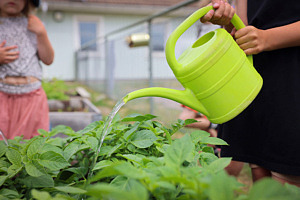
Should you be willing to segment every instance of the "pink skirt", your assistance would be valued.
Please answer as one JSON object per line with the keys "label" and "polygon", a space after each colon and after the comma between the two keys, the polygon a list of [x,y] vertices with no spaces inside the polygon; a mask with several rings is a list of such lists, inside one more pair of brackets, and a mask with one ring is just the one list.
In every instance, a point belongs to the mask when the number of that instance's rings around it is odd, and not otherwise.
{"label": "pink skirt", "polygon": [[[26,94],[9,94],[0,92],[0,128],[3,133],[7,139],[12,139],[16,136],[24,135],[24,139],[29,139],[36,135],[39,135],[37,131],[39,129],[49,130],[49,111],[46,94],[42,88],[38,89]],[[2,138],[0,135],[0,141]]]}

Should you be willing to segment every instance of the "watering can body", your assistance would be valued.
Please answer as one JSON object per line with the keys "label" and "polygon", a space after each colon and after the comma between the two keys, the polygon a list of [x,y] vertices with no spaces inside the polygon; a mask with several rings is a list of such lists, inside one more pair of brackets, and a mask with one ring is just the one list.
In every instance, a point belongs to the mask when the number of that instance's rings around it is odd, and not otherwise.
{"label": "watering can body", "polygon": [[[196,11],[180,25],[176,29],[170,36],[166,45],[166,59],[174,74],[180,83],[184,86],[185,90],[182,91],[165,88],[146,88],[129,93],[124,99],[125,102],[136,98],[148,96],[155,96],[162,97],[177,101],[202,113],[213,123],[221,124],[230,120],[243,111],[255,98],[259,92],[262,86],[262,79],[253,66],[252,60],[252,56],[247,56],[237,44],[229,33],[223,29],[217,29],[208,33],[201,37],[191,46],[177,59],[175,56],[175,45],[180,36],[192,25],[209,11],[213,8],[209,6]],[[231,21],[237,29],[243,28],[244,24],[235,14]]]}

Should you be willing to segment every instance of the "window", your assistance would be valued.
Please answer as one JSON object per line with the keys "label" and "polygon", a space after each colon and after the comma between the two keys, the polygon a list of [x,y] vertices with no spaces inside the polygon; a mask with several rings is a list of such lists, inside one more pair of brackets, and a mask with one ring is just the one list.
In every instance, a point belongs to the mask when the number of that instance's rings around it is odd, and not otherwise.
{"label": "window", "polygon": [[152,47],[153,51],[164,51],[165,41],[165,29],[166,25],[163,23],[153,23],[151,29],[151,37]]}
{"label": "window", "polygon": [[83,50],[90,51],[96,51],[98,50],[97,43],[96,38],[97,40],[97,23],[95,22],[79,22],[80,46],[82,46],[87,44],[92,41],[94,41],[95,42],[91,44],[86,48]]}

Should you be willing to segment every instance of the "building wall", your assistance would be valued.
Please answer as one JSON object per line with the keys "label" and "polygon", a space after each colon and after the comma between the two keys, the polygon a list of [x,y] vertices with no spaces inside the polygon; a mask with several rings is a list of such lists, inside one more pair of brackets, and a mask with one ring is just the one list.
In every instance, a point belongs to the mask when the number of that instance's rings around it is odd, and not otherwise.
{"label": "building wall", "polygon": [[[44,73],[44,78],[50,79],[54,77],[65,80],[71,80],[75,79],[75,51],[79,48],[77,20],[91,19],[99,21],[99,37],[103,35],[119,28],[133,23],[146,17],[147,16],[123,15],[118,15],[77,13],[66,12],[62,22],[57,22],[53,20],[53,12],[49,10],[48,14],[38,13],[38,15],[44,22],[50,39],[55,51],[55,59],[52,65],[43,67]],[[132,33],[143,32],[147,32],[147,23],[142,25],[109,37],[110,45],[113,49],[109,49],[109,59],[114,59],[114,70],[115,78],[120,79],[147,79],[149,76],[149,60],[148,58],[149,52],[147,47],[129,48],[124,39]],[[88,66],[89,75],[96,78],[105,77],[105,64],[104,60],[105,56],[105,49],[104,45],[100,40],[99,44],[101,52],[93,56],[84,65]],[[175,78],[165,59],[164,52],[153,52],[153,74],[154,78]],[[197,26],[193,25],[178,41],[176,48],[176,55],[177,57],[189,46],[197,39]],[[179,18],[165,18],[161,19],[166,26],[165,40],[164,43],[173,30],[186,18],[181,17]]]}
{"label": "building wall", "polygon": [[55,58],[53,64],[49,66],[43,66],[44,78],[51,78],[56,77],[62,79],[68,80],[74,78],[74,36],[73,31],[72,14],[66,14],[63,22],[59,23],[54,21],[52,17],[52,13],[48,13],[45,15],[38,15],[43,21],[47,30],[49,37],[55,51]]}

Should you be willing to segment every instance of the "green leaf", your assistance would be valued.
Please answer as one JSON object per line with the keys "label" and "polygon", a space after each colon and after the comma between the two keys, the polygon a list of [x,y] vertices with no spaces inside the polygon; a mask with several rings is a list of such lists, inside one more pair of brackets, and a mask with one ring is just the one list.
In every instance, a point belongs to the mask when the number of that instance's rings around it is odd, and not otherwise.
{"label": "green leaf", "polygon": [[10,199],[19,199],[20,196],[18,192],[15,190],[4,188],[0,190],[0,197],[1,195]]}
{"label": "green leaf", "polygon": [[155,169],[155,170],[159,171],[162,176],[166,179],[169,177],[172,179],[175,179],[176,177],[180,177],[180,173],[177,172],[179,172],[177,168],[170,166],[162,166]]}
{"label": "green leaf", "polygon": [[7,168],[10,166],[12,165],[10,163],[3,160],[0,160],[0,169]]}
{"label": "green leaf", "polygon": [[86,143],[92,150],[96,152],[97,150],[98,145],[99,141],[96,137],[88,137],[86,141]]}
{"label": "green leaf", "polygon": [[78,152],[80,150],[81,144],[78,140],[76,140],[68,144],[65,148],[63,154],[64,152],[64,158],[68,161],[71,157],[72,156]]}
{"label": "green leaf", "polygon": [[62,133],[66,135],[73,136],[77,136],[77,135],[74,130],[71,129],[73,128],[63,125],[59,125],[53,128],[52,129],[50,133],[49,131],[49,136],[54,136],[60,133]]}
{"label": "green leaf", "polygon": [[7,180],[8,176],[0,176],[0,187],[3,185],[6,180]]}
{"label": "green leaf", "polygon": [[120,175],[123,175],[130,178],[137,179],[139,180],[144,178],[147,175],[142,170],[135,167],[129,163],[127,162],[123,162],[125,163],[122,163],[113,167],[115,169],[118,171]]}
{"label": "green leaf", "polygon": [[181,138],[174,141],[170,147],[166,150],[166,153],[164,157],[165,159],[166,165],[171,165],[180,166],[185,160],[191,156],[195,147],[189,135],[186,135]]}
{"label": "green leaf", "polygon": [[23,179],[22,181],[27,187],[32,188],[41,188],[50,187],[54,187],[54,181],[50,175],[41,175],[43,176],[35,177],[29,176]]}
{"label": "green leaf", "polygon": [[34,162],[29,162],[25,163],[25,169],[26,171],[30,176],[37,177],[41,176],[46,174],[45,170],[43,168],[37,161],[32,161]]}
{"label": "green leaf", "polygon": [[59,137],[55,137],[57,138],[52,138],[48,139],[46,143],[52,145],[56,146],[60,148],[62,148],[64,145],[64,139]]}
{"label": "green leaf", "polygon": [[65,195],[58,193],[60,194],[56,194],[54,198],[51,199],[53,200],[76,200],[76,199],[69,196]]}
{"label": "green leaf", "polygon": [[20,152],[14,149],[10,148],[6,151],[6,156],[10,162],[14,165],[19,166],[21,165],[21,162],[22,158]]}
{"label": "green leaf", "polygon": [[164,154],[166,153],[166,150],[171,146],[168,144],[163,144],[161,147],[157,146],[156,145],[157,150]]}
{"label": "green leaf", "polygon": [[151,146],[157,139],[157,138],[153,132],[149,130],[143,130],[134,133],[131,139],[131,143],[135,146],[139,148],[146,148]]}
{"label": "green leaf", "polygon": [[220,158],[216,160],[209,164],[206,168],[207,169],[213,172],[214,173],[216,173],[222,170],[227,166],[230,164],[231,160],[231,158]]}
{"label": "green leaf", "polygon": [[70,164],[66,161],[64,157],[59,154],[52,151],[51,151],[43,153],[41,156],[40,156],[38,161],[42,166],[46,167],[51,170],[59,170],[68,166],[70,166]]}
{"label": "green leaf", "polygon": [[172,124],[172,126],[173,130],[171,130],[171,134],[173,134],[183,127],[185,126],[185,121],[180,119],[178,119],[178,121],[174,124]]}
{"label": "green leaf", "polygon": [[120,188],[112,185],[109,185],[104,183],[101,183],[90,186],[87,190],[87,195],[89,195],[96,198],[97,199],[109,199],[135,200],[147,200],[148,198],[147,193],[144,191],[146,190],[141,190],[142,187],[138,187],[135,191],[134,189],[130,191],[120,190]]}
{"label": "green leaf", "polygon": [[258,181],[254,183],[253,187],[250,190],[249,195],[249,199],[252,200],[270,200],[268,199],[275,200],[282,200],[299,199],[298,195],[290,191],[278,182],[270,178],[265,178],[263,179]]}
{"label": "green leaf", "polygon": [[91,148],[86,144],[81,144],[81,145],[77,152],[75,153],[89,149]]}
{"label": "green leaf", "polygon": [[38,129],[38,133],[42,136],[43,136],[47,137],[49,134],[46,130],[42,129]]}
{"label": "green leaf", "polygon": [[132,161],[136,163],[142,164],[142,159],[146,156],[139,156],[139,154],[135,155],[131,154],[122,154],[124,155],[119,155],[125,158],[130,161]]}
{"label": "green leaf", "polygon": [[218,157],[211,153],[201,152],[200,155],[200,165],[204,167],[219,159]]}
{"label": "green leaf", "polygon": [[2,141],[0,141],[0,157],[1,157],[6,153],[7,149],[7,145]]}
{"label": "green leaf", "polygon": [[33,158],[36,154],[40,153],[45,143],[46,139],[47,138],[39,138],[37,139],[31,143],[27,150],[27,156],[29,159],[33,159]]}
{"label": "green leaf", "polygon": [[84,189],[68,186],[58,186],[53,188],[57,189],[56,190],[67,193],[76,194],[82,194],[86,193],[86,190],[82,190]]}
{"label": "green leaf", "polygon": [[96,122],[93,122],[87,126],[83,129],[77,132],[77,133],[81,134],[85,134],[95,130],[97,128],[102,125],[103,122],[99,121],[94,121]]}
{"label": "green leaf", "polygon": [[120,144],[113,146],[107,154],[108,158],[109,157],[119,149],[123,144],[124,143],[120,143]]}
{"label": "green leaf", "polygon": [[[34,137],[26,142],[23,146],[21,152],[22,155],[27,155],[27,151],[30,145],[36,140],[40,138],[39,136],[35,137]],[[16,139],[12,140],[10,141],[16,141],[14,140]]]}
{"label": "green leaf", "polygon": [[21,166],[23,165],[14,165],[14,164],[10,166],[7,171],[9,178],[12,178],[13,177],[21,171],[23,167]]}
{"label": "green leaf", "polygon": [[[78,178],[79,178],[83,177],[79,174],[79,177],[78,174],[74,173],[72,169],[74,168],[68,168],[65,170],[63,170],[58,173],[56,179],[55,177],[55,182],[71,183],[78,180]],[[69,170],[70,169],[72,170]]]}
{"label": "green leaf", "polygon": [[[240,185],[235,178],[228,175],[227,175],[225,171],[220,172],[222,173],[214,174],[211,181],[211,186],[208,191],[209,193],[209,199],[214,200],[228,200],[235,199],[235,190],[237,190],[238,189]],[[261,200],[258,198],[254,200]]]}
{"label": "green leaf", "polygon": [[294,185],[290,185],[292,184],[285,183],[284,186],[290,193],[295,195],[300,196],[300,188]]}
{"label": "green leaf", "polygon": [[200,141],[204,138],[206,138],[210,137],[210,134],[208,132],[201,130],[196,130],[198,131],[194,131],[191,133],[191,137],[194,144],[198,143]]}
{"label": "green leaf", "polygon": [[67,171],[72,172],[81,176],[82,177],[84,177],[88,171],[88,168],[86,167],[75,167],[73,168],[68,168],[64,171]]}
{"label": "green leaf", "polygon": [[40,154],[44,153],[48,151],[52,151],[57,153],[63,156],[64,154],[62,149],[57,146],[51,144],[45,143],[45,145],[44,145],[42,150],[41,150]]}
{"label": "green leaf", "polygon": [[148,196],[147,191],[143,185],[139,182],[135,180],[128,178],[124,176],[117,176],[111,183],[111,185],[118,187],[121,190],[123,190],[137,194],[136,195],[136,197],[138,197],[141,199],[149,199],[147,198]]}
{"label": "green leaf", "polygon": [[121,189],[129,190],[130,189],[129,182],[131,180],[124,176],[118,176],[112,180],[110,184],[114,186],[119,187]]}
{"label": "green leaf", "polygon": [[99,157],[100,156],[108,155],[111,151],[112,153],[113,146],[102,146],[99,153]]}
{"label": "green leaf", "polygon": [[153,183],[152,187],[157,188],[157,187],[162,188],[173,191],[176,191],[176,187],[171,183],[166,181],[157,181]]}
{"label": "green leaf", "polygon": [[206,146],[202,148],[202,151],[208,153],[214,154],[214,148],[210,146]]}
{"label": "green leaf", "polygon": [[140,123],[138,122],[139,123],[135,123],[132,128],[131,126],[129,130],[125,132],[124,136],[123,136],[125,139],[126,140],[130,139],[132,135],[136,130],[137,132],[137,130],[139,127]]}
{"label": "green leaf", "polygon": [[116,168],[115,170],[114,166],[119,165],[121,164],[119,162],[118,164],[114,164],[109,167],[105,167],[89,179],[89,181],[90,183],[98,181],[104,178],[113,176],[118,175],[120,175],[120,173]]}
{"label": "green leaf", "polygon": [[146,177],[146,175],[142,170],[132,166],[130,163],[126,162],[117,162],[119,163],[114,163],[108,167],[105,167],[89,180],[91,182],[99,181],[100,180],[107,177],[110,177],[118,175],[122,175],[126,176],[130,178],[137,179],[142,179]]}
{"label": "green leaf", "polygon": [[190,124],[198,122],[197,120],[193,119],[186,119],[184,122],[185,126]]}
{"label": "green leaf", "polygon": [[39,200],[50,200],[52,199],[50,194],[48,192],[44,191],[40,191],[33,189],[31,192],[32,195],[34,199]]}
{"label": "green leaf", "polygon": [[228,145],[228,143],[227,143],[223,140],[219,138],[213,137],[204,137],[206,138],[202,138],[200,142],[201,144],[205,144],[218,145]]}
{"label": "green leaf", "polygon": [[122,122],[140,121],[139,122],[150,120],[156,118],[156,116],[149,114],[144,115],[138,114],[131,114],[129,115],[124,118],[123,118]]}
{"label": "green leaf", "polygon": [[107,167],[111,165],[112,165],[113,162],[109,160],[103,160],[99,162],[95,165],[95,166],[93,170],[93,171],[102,169],[103,168]]}

